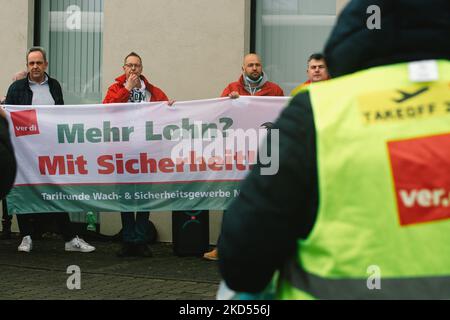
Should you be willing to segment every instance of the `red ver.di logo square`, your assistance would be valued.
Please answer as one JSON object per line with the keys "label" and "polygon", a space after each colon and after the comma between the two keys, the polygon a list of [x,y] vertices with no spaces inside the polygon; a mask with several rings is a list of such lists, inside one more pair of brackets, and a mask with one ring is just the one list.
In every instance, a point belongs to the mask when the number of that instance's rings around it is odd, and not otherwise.
{"label": "red ver.di logo square", "polygon": [[392,172],[396,195],[397,205],[400,222],[402,226],[412,225],[420,223],[436,221],[450,218],[450,134],[439,135],[412,139],[388,142],[388,148],[390,156]]}
{"label": "red ver.di logo square", "polygon": [[40,133],[37,120],[36,110],[27,110],[21,111],[11,112],[11,118],[13,125],[16,138],[17,137],[31,135],[35,135]]}

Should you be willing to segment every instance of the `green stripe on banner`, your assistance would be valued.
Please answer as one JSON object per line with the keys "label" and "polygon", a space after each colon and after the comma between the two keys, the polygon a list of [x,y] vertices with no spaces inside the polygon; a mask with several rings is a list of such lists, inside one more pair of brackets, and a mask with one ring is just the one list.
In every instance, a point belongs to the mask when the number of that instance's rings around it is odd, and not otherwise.
{"label": "green stripe on banner", "polygon": [[110,185],[58,185],[16,186],[7,197],[9,214],[49,212],[82,212],[91,210],[105,212],[134,211],[159,211],[182,210],[225,210],[232,200],[238,196],[240,181],[216,182],[200,182],[157,184],[132,184]]}

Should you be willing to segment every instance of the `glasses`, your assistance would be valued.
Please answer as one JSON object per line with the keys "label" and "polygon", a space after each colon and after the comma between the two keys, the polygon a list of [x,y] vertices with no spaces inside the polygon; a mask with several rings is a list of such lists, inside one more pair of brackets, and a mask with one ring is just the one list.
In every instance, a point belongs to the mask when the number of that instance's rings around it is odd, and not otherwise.
{"label": "glasses", "polygon": [[124,65],[126,67],[130,69],[134,69],[132,68],[138,69],[142,67],[142,65],[140,64],[136,64],[128,63]]}

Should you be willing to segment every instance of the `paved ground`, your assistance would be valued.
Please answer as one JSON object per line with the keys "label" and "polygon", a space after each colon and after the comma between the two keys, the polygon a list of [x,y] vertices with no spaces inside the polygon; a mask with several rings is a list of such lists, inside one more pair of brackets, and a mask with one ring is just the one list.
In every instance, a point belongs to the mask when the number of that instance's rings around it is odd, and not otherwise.
{"label": "paved ground", "polygon": [[[153,258],[117,258],[114,253],[121,247],[118,242],[89,241],[98,249],[92,253],[73,253],[64,251],[64,241],[53,238],[33,241],[33,251],[29,254],[17,252],[17,247],[20,241],[16,236],[12,240],[0,240],[0,268],[1,282],[0,299],[75,299],[79,300],[90,299],[126,299],[201,300],[214,299],[220,279],[216,263],[204,260],[200,257],[177,257],[173,253],[171,244],[157,244],[152,246]],[[67,274],[67,268],[72,265],[78,266],[81,271],[81,290],[68,290],[67,281],[71,274]]]}

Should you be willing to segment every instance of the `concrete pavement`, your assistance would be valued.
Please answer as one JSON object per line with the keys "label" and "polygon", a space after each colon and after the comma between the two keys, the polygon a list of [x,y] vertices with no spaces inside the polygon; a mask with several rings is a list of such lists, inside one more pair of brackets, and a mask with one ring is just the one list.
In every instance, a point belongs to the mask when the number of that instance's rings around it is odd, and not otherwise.
{"label": "concrete pavement", "polygon": [[[220,280],[217,263],[204,260],[200,257],[177,257],[173,253],[171,244],[159,243],[152,246],[153,258],[118,258],[115,254],[120,247],[120,242],[88,241],[97,248],[91,253],[64,252],[64,240],[55,237],[39,240],[33,240],[33,249],[31,253],[18,252],[17,247],[21,240],[16,233],[11,240],[0,240],[0,264],[1,284],[0,299],[77,300],[118,299],[154,300],[158,299],[169,300],[203,300],[214,299]],[[70,290],[67,286],[67,280],[75,274],[67,273],[68,266],[77,266],[80,270],[80,279],[81,289]]]}

